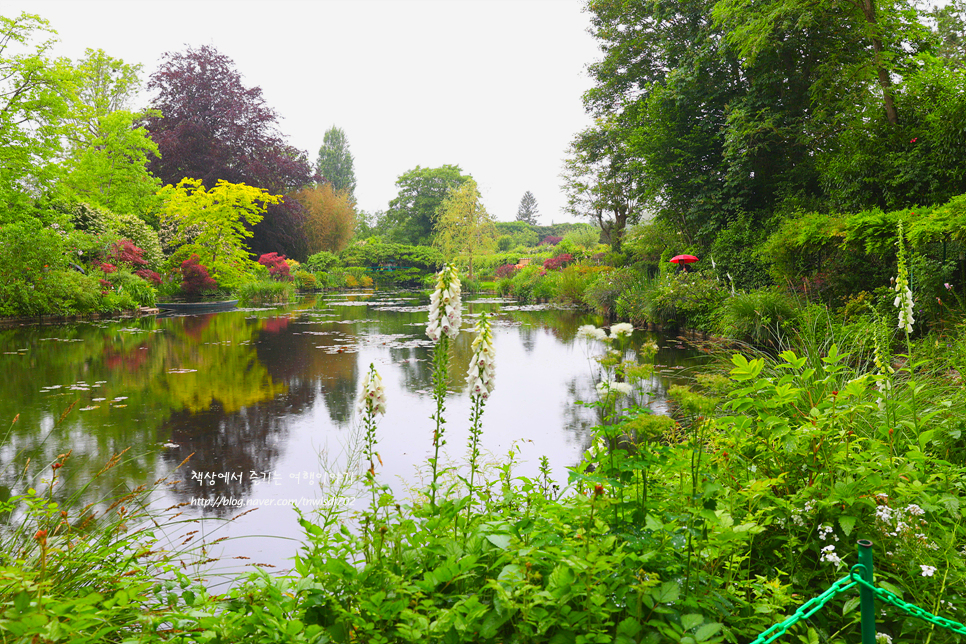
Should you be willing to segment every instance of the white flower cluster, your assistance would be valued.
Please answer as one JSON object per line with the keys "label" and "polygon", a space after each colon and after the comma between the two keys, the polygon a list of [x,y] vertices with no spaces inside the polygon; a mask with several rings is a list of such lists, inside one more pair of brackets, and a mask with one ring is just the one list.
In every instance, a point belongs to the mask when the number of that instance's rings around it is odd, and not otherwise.
{"label": "white flower cluster", "polygon": [[486,400],[495,387],[495,352],[492,335],[487,317],[484,312],[477,323],[475,329],[477,336],[472,343],[473,355],[471,359],[467,377],[471,395],[479,396]]}
{"label": "white flower cluster", "polygon": [[577,337],[581,337],[590,340],[595,340],[610,341],[631,335],[633,331],[633,325],[629,323],[618,323],[610,326],[610,337],[605,329],[596,327],[593,325],[583,325],[577,329]]}
{"label": "white flower cluster", "polygon": [[803,527],[805,526],[805,521],[802,515],[806,515],[812,512],[814,508],[814,502],[810,500],[805,503],[805,504],[802,510],[795,509],[794,514],[790,517],[796,526]]}
{"label": "white flower cluster", "polygon": [[842,560],[835,551],[835,545],[828,545],[821,549],[822,555],[821,553],[820,561],[832,563],[834,565],[840,564]]}
{"label": "white flower cluster", "polygon": [[373,416],[377,414],[385,414],[386,410],[386,401],[385,392],[381,376],[378,373],[372,364],[363,381],[357,405],[357,410],[360,415],[371,413]]}
{"label": "white flower cluster", "polygon": [[593,325],[584,325],[579,327],[577,333],[577,337],[581,337],[590,340],[606,340],[607,336],[606,331]]}
{"label": "white flower cluster", "polygon": [[875,637],[876,641],[876,644],[892,644],[893,640],[891,636],[885,633],[877,632]]}
{"label": "white flower cluster", "polygon": [[629,396],[632,392],[632,387],[629,383],[603,380],[597,384],[596,389],[601,398],[605,398],[609,395],[612,394]]}
{"label": "white flower cluster", "polygon": [[442,333],[451,338],[458,337],[462,321],[461,306],[461,285],[456,267],[448,263],[437,275],[436,288],[430,300],[429,320],[426,333],[434,342],[438,342]]}
{"label": "white flower cluster", "polygon": [[618,338],[624,336],[630,336],[633,331],[633,325],[629,323],[619,323],[611,326],[610,328],[611,338]]}
{"label": "white flower cluster", "polygon": [[823,541],[827,540],[830,535],[834,541],[838,541],[838,537],[834,532],[833,526],[826,524],[822,524],[818,530],[820,539]]}
{"label": "white flower cluster", "polygon": [[921,572],[922,577],[932,577],[936,571],[936,567],[927,565],[920,564]]}

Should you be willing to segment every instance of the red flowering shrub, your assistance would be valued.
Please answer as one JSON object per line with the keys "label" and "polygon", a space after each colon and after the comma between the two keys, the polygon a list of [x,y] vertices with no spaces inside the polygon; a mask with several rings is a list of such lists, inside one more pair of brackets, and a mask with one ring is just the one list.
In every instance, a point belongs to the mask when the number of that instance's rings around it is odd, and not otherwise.
{"label": "red flowering shrub", "polygon": [[134,274],[140,277],[154,286],[160,286],[162,281],[160,274],[150,269],[141,269],[134,272]]}
{"label": "red flowering shrub", "polygon": [[199,263],[200,259],[196,254],[192,254],[188,259],[181,263],[181,267],[182,279],[181,288],[184,293],[188,295],[196,295],[203,291],[217,289],[217,283],[210,276],[206,268]]}
{"label": "red flowering shrub", "polygon": [[548,235],[537,245],[543,246],[541,245],[555,245],[559,243],[563,238],[558,236],[554,236]]}
{"label": "red flowering shrub", "polygon": [[279,281],[290,281],[292,278],[289,266],[284,255],[280,255],[275,252],[260,255],[258,263],[267,267],[272,278]]}
{"label": "red flowering shrub", "polygon": [[501,279],[512,278],[517,271],[516,265],[512,264],[507,264],[498,267],[495,272],[495,275],[498,280]]}
{"label": "red flowering shrub", "polygon": [[543,266],[545,270],[557,270],[561,269],[572,262],[573,258],[572,254],[566,253],[550,258],[544,261]]}
{"label": "red flowering shrub", "polygon": [[107,258],[117,264],[126,264],[130,266],[145,266],[148,262],[143,259],[143,250],[135,245],[130,239],[124,239],[113,244]]}

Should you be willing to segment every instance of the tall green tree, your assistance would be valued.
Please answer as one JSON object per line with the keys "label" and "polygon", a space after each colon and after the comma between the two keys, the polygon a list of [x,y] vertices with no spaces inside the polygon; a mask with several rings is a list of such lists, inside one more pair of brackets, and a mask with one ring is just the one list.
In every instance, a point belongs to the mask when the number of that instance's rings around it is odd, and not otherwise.
{"label": "tall green tree", "polygon": [[516,217],[516,221],[522,221],[532,225],[538,225],[537,219],[539,215],[537,201],[535,197],[531,191],[526,191],[521,199]]}
{"label": "tall green tree", "polygon": [[54,33],[47,21],[35,15],[23,13],[17,18],[0,17],[0,224],[17,219],[30,209],[35,198],[52,188],[61,171],[56,162],[62,148],[63,120],[67,112],[67,97],[72,91],[73,68],[67,59],[51,59],[48,53],[55,42]]}
{"label": "tall green tree", "polygon": [[493,218],[486,210],[482,203],[476,181],[469,179],[457,187],[451,190],[440,206],[436,224],[434,245],[439,249],[447,261],[451,261],[458,255],[467,255],[469,277],[473,278],[473,257],[492,245],[496,232]]}
{"label": "tall green tree", "polygon": [[140,65],[130,65],[109,56],[101,50],[88,49],[75,68],[74,91],[70,97],[66,131],[69,147],[65,167],[68,172],[63,184],[69,197],[108,209],[119,214],[133,214],[155,223],[160,202],[156,194],[162,183],[147,171],[147,164],[159,155],[158,148],[141,122],[147,113],[136,113],[127,109],[139,89]]}
{"label": "tall green tree", "polygon": [[640,218],[638,180],[641,174],[636,162],[625,153],[626,145],[619,129],[614,123],[599,118],[597,125],[578,134],[570,146],[570,156],[565,162],[565,170],[562,176],[568,200],[567,211],[574,215],[589,218],[599,226],[605,239],[615,252],[620,252],[625,229],[629,223],[633,223]]}
{"label": "tall green tree", "polygon": [[349,145],[344,131],[334,126],[325,132],[316,163],[316,171],[325,183],[331,184],[336,192],[346,192],[350,198],[354,198],[354,191],[357,184],[353,165],[354,159],[349,149]]}
{"label": "tall green tree", "polygon": [[423,168],[419,166],[401,175],[396,182],[398,196],[390,202],[384,223],[380,223],[392,241],[412,245],[430,245],[438,216],[438,209],[451,191],[472,178],[468,175],[464,175],[459,167],[454,165],[444,165],[438,168]]}

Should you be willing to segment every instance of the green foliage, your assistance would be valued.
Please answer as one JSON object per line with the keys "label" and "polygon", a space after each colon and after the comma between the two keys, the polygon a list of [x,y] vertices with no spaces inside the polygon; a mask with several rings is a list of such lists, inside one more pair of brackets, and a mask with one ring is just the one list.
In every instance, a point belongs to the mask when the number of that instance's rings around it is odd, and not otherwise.
{"label": "green foliage", "polygon": [[340,260],[338,256],[328,251],[321,251],[310,256],[303,265],[308,269],[314,271],[326,271],[333,267],[340,265]]}
{"label": "green foliage", "polygon": [[[725,228],[718,232],[706,254],[701,257],[703,271],[710,271],[714,276],[723,279],[729,274],[736,288],[762,288],[770,285],[771,279],[768,268],[773,258],[762,252],[761,247],[767,238],[770,226],[757,222],[745,213],[740,213],[737,218],[729,222]],[[715,268],[710,265],[712,258],[715,262]]]}
{"label": "green foliage", "polygon": [[586,304],[599,314],[611,319],[616,315],[618,299],[624,292],[632,288],[642,277],[638,272],[628,268],[622,268],[617,270],[602,273],[586,287],[583,298]]}
{"label": "green foliage", "polygon": [[347,265],[360,267],[377,266],[384,264],[393,264],[400,266],[413,267],[429,271],[435,271],[443,262],[442,255],[434,248],[423,246],[408,246],[400,244],[382,243],[375,241],[370,241],[364,244],[354,245],[344,250],[340,255],[341,260]]}
{"label": "green foliage", "polygon": [[296,283],[289,281],[277,281],[269,279],[245,282],[235,292],[241,303],[245,305],[253,304],[282,303],[290,301],[295,295]]}
{"label": "green foliage", "polygon": [[579,229],[570,231],[563,237],[563,241],[573,245],[575,247],[580,247],[586,250],[591,250],[596,248],[600,243],[600,231],[592,226],[586,226]]}
{"label": "green foliage", "polygon": [[354,162],[345,133],[342,129],[334,126],[325,132],[322,145],[319,150],[315,168],[317,173],[326,183],[331,183],[335,191],[345,191],[353,201],[356,185],[356,179],[353,166]]}
{"label": "green foliage", "polygon": [[[73,73],[67,60],[47,57],[55,41],[48,22],[34,14],[22,13],[16,18],[0,17],[0,225],[15,221],[30,212],[34,195],[52,188],[56,179],[63,173],[56,159],[60,153],[64,118],[67,112],[65,96],[70,95]],[[36,38],[44,38],[43,42],[35,43]]]}
{"label": "green foliage", "polygon": [[470,179],[470,175],[464,175],[459,166],[445,165],[438,168],[422,168],[418,166],[400,176],[395,183],[400,193],[390,202],[386,217],[386,233],[392,241],[407,244],[427,245],[431,242],[440,207],[452,189],[457,188]]}
{"label": "green foliage", "polygon": [[789,325],[795,322],[798,316],[797,308],[789,296],[779,290],[762,290],[749,293],[741,293],[724,301],[720,318],[717,322],[716,331],[726,337],[749,342],[759,345],[773,344],[788,332]]}
{"label": "green foliage", "polygon": [[730,294],[720,281],[706,274],[682,272],[650,280],[641,280],[622,293],[616,303],[618,313],[631,319],[654,324],[671,329],[688,328],[707,332],[713,330],[722,304]]}
{"label": "green foliage", "polygon": [[207,190],[200,180],[185,178],[176,186],[166,186],[159,192],[164,201],[163,222],[175,228],[174,242],[179,245],[178,252],[168,260],[180,263],[187,256],[197,254],[202,264],[210,270],[214,279],[223,287],[234,288],[241,284],[243,275],[252,269],[254,263],[250,258],[244,241],[254,234],[245,226],[254,226],[260,222],[268,204],[275,204],[281,202],[281,197],[271,195],[266,191],[243,184],[234,184],[221,180],[211,190]]}

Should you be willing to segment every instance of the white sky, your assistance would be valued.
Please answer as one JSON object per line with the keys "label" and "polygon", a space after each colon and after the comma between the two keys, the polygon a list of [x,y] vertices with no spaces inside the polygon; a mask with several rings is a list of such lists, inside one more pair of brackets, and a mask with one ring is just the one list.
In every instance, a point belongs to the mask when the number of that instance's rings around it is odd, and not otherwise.
{"label": "white sky", "polygon": [[335,125],[345,130],[355,162],[359,208],[369,212],[385,209],[396,193],[395,178],[413,168],[457,164],[478,181],[487,210],[499,220],[513,220],[524,191],[531,190],[538,200],[541,224],[574,220],[561,212],[565,202],[559,177],[567,145],[575,134],[592,122],[582,109],[581,94],[591,86],[585,67],[600,56],[580,0],[31,0],[0,0],[0,16],[15,17],[24,10],[47,19],[61,40],[53,54],[78,59],[89,46],[132,64],[143,63],[143,81],[158,68],[162,53],[184,51],[187,46],[212,45],[233,60],[246,86],[260,86],[267,104],[281,116],[280,129],[291,145],[307,151],[313,163],[326,129]]}

